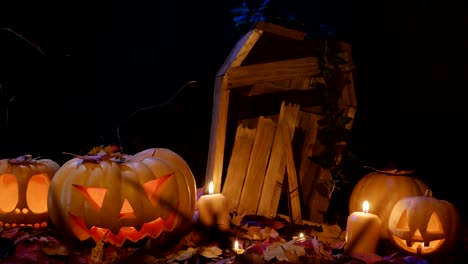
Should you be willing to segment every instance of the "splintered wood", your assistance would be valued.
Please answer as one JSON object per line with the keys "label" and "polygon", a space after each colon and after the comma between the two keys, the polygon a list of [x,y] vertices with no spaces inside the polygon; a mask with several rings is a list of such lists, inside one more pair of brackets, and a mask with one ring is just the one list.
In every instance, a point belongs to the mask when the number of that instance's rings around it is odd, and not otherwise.
{"label": "splintered wood", "polygon": [[299,105],[287,104],[283,102],[280,110],[279,117],[266,117],[260,116],[257,120],[256,127],[252,128],[252,120],[243,120],[238,127],[222,193],[229,200],[230,211],[240,214],[256,214],[270,217],[276,215],[281,193],[285,172],[287,172],[292,216],[295,223],[302,223],[297,173],[295,167],[291,142],[299,115]]}

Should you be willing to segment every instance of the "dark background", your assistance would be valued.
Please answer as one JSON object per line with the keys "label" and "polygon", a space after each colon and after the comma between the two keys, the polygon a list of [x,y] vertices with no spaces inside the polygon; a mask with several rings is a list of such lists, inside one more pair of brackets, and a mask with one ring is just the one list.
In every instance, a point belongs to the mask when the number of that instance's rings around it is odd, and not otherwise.
{"label": "dark background", "polygon": [[[95,145],[120,144],[128,154],[150,147],[167,147],[182,155],[192,168],[199,185],[203,185],[210,131],[212,97],[215,76],[237,39],[233,32],[229,10],[232,6],[230,1],[114,1],[104,4],[75,1],[48,2],[40,1],[14,1],[14,5],[0,2],[0,154],[3,159],[28,153],[53,159],[61,163],[71,158],[61,152],[84,154]],[[399,169],[413,169],[433,190],[435,197],[455,203],[465,218],[467,203],[464,184],[467,176],[467,105],[468,73],[467,8],[463,1],[419,1],[412,3],[393,1],[293,1],[311,20],[335,26],[339,37],[353,44],[353,57],[356,67],[356,91],[358,99],[358,109],[354,122],[351,144],[355,153],[364,164],[383,166],[391,161]]]}

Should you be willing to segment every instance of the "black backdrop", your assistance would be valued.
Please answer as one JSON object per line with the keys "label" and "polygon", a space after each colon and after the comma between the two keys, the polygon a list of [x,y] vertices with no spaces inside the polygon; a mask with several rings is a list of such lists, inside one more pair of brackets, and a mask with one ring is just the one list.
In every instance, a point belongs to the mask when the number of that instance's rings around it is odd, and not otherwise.
{"label": "black backdrop", "polygon": [[[197,179],[197,184],[203,186],[211,118],[211,108],[214,77],[236,40],[233,36],[229,14],[230,1],[179,1],[113,1],[107,4],[62,1],[57,3],[15,1],[13,7],[3,1],[0,5],[0,85],[0,153],[3,158],[29,153],[63,162],[69,159],[62,151],[85,154],[91,147],[102,144],[121,144],[126,152],[131,153],[149,147],[168,147],[182,155],[189,163]],[[339,36],[353,43],[358,104],[351,143],[360,159],[372,164],[384,164],[392,162],[401,169],[414,169],[433,189],[435,196],[456,204],[465,216],[467,201],[463,194],[467,155],[466,102],[468,72],[467,25],[466,6],[460,1],[430,1],[426,3],[401,5],[394,1],[337,1],[295,1],[311,19],[336,26]],[[171,103],[163,104],[176,94]]]}

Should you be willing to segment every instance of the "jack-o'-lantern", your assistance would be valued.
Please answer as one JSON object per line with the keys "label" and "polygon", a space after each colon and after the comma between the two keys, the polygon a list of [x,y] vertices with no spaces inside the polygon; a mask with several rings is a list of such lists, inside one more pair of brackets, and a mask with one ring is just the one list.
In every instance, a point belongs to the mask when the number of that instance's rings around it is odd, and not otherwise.
{"label": "jack-o'-lantern", "polygon": [[349,205],[349,212],[352,213],[361,210],[362,202],[367,201],[373,205],[369,212],[378,215],[382,223],[381,234],[381,238],[386,239],[390,239],[390,236],[388,232],[388,219],[394,204],[402,198],[409,196],[423,195],[425,191],[429,188],[423,181],[410,175],[412,172],[394,170],[390,171],[384,171],[376,170],[363,176],[354,187],[350,196]]}
{"label": "jack-o'-lantern", "polygon": [[51,183],[48,196],[49,216],[55,226],[74,236],[81,241],[92,239],[96,242],[103,240],[120,247],[127,240],[136,242],[146,237],[156,238],[164,232],[170,232],[181,228],[188,220],[192,220],[194,211],[187,206],[190,204],[189,193],[195,193],[196,188],[187,186],[187,178],[193,177],[192,173],[186,175],[170,160],[149,157],[139,160],[134,160],[128,155],[110,155],[107,153],[89,156],[78,156],[63,164],[56,173]]}
{"label": "jack-o'-lantern", "polygon": [[195,211],[197,194],[192,190],[196,190],[196,182],[194,177],[190,168],[184,159],[180,155],[173,151],[169,149],[165,148],[150,148],[139,152],[132,156],[132,161],[140,161],[148,157],[158,158],[163,160],[168,161],[168,165],[172,166],[174,170],[178,170],[181,174],[185,176],[186,181],[186,185],[180,185],[180,187],[185,187],[188,191],[181,191],[181,195],[186,195],[181,199],[188,201],[188,203],[186,207],[186,211],[181,213],[189,215]]}
{"label": "jack-o'-lantern", "polygon": [[59,169],[59,165],[54,161],[49,159],[35,159],[30,155],[25,155],[12,159],[4,159],[0,160],[0,226],[6,227],[27,226],[38,228],[42,228],[47,226],[48,218],[47,195],[51,179],[56,171]]}
{"label": "jack-o'-lantern", "polygon": [[437,199],[432,197],[432,192],[428,189],[424,196],[413,196],[404,198],[398,201],[394,206],[390,215],[388,226],[393,242],[400,248],[408,252],[418,254],[425,254],[446,253],[455,247],[460,241],[460,218],[457,209],[450,203],[446,201]]}

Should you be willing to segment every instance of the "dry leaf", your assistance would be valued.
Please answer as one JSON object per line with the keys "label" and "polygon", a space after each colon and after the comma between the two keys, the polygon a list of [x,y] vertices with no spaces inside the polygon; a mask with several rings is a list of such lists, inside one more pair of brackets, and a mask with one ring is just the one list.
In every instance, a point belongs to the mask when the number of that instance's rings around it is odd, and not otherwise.
{"label": "dry leaf", "polygon": [[190,247],[185,250],[178,251],[177,253],[167,256],[166,258],[168,262],[172,262],[178,260],[176,261],[181,261],[186,260],[190,258],[197,253],[198,250],[199,249]]}
{"label": "dry leaf", "polygon": [[90,259],[93,262],[91,263],[97,264],[102,263],[102,261],[104,242],[101,240],[96,243],[95,247],[92,248]]}
{"label": "dry leaf", "polygon": [[261,228],[260,233],[263,239],[270,238],[277,239],[279,238],[279,234],[276,230],[269,227],[266,227],[262,229]]}
{"label": "dry leaf", "polygon": [[215,246],[211,246],[213,247],[203,247],[203,248],[200,254],[205,257],[208,258],[215,258],[220,257],[218,256],[222,254],[222,250],[219,248]]}
{"label": "dry leaf", "polygon": [[245,212],[244,214],[238,215],[234,215],[236,216],[232,217],[231,222],[234,226],[239,226],[237,227],[241,226],[241,223],[243,219],[246,214]]}
{"label": "dry leaf", "polygon": [[263,240],[263,237],[260,231],[260,227],[256,226],[251,226],[247,228],[248,237],[253,240]]}
{"label": "dry leaf", "polygon": [[279,261],[289,261],[284,253],[281,243],[277,242],[276,242],[267,247],[264,253],[263,254],[264,259],[267,261],[268,261],[272,260],[276,258]]}

